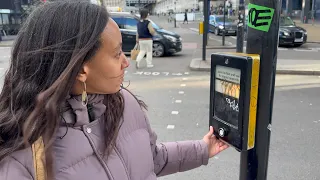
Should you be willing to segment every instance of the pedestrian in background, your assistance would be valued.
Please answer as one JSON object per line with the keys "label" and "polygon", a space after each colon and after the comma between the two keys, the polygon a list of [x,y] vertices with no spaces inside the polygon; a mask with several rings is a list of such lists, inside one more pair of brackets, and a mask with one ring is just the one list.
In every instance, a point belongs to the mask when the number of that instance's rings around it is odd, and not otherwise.
{"label": "pedestrian in background", "polygon": [[148,19],[149,14],[148,11],[149,10],[143,9],[140,12],[140,20],[137,25],[137,30],[136,41],[139,45],[140,51],[137,57],[136,62],[136,68],[140,68],[140,63],[141,61],[144,57],[146,54],[146,58],[147,66],[148,68],[152,68],[154,66],[152,62],[153,54],[153,37],[156,33],[151,23]]}
{"label": "pedestrian in background", "polygon": [[149,120],[145,114],[146,108],[145,104],[122,86],[125,69],[130,65],[121,49],[122,41],[121,33],[118,26],[110,17],[104,7],[92,4],[88,2],[70,1],[47,2],[35,10],[26,21],[18,35],[12,51],[10,65],[5,77],[4,83],[0,96],[0,180],[155,180],[156,177],[189,170],[207,164],[209,159],[229,147],[213,136],[212,126],[209,132],[202,140],[173,142],[158,144],[156,135],[150,126]]}
{"label": "pedestrian in background", "polygon": [[185,23],[186,21],[188,25],[188,23],[187,10],[185,10],[184,17],[183,25]]}

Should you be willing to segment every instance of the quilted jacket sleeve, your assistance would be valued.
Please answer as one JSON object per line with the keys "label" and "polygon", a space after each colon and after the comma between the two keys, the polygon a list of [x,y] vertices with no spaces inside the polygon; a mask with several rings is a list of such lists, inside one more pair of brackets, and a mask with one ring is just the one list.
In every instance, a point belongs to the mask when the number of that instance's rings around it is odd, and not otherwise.
{"label": "quilted jacket sleeve", "polygon": [[185,141],[173,142],[161,143],[157,144],[157,136],[153,130],[151,129],[150,124],[147,117],[146,118],[147,122],[150,136],[150,143],[153,155],[154,164],[155,172],[158,177],[161,176],[172,174],[177,172],[181,172],[193,169],[201,166],[202,165],[207,165],[209,158],[208,151],[208,147],[206,143],[202,140],[194,141]]}
{"label": "quilted jacket sleeve", "polygon": [[31,174],[20,162],[15,159],[11,157],[7,157],[1,161],[0,162],[0,180],[33,180],[33,178]]}

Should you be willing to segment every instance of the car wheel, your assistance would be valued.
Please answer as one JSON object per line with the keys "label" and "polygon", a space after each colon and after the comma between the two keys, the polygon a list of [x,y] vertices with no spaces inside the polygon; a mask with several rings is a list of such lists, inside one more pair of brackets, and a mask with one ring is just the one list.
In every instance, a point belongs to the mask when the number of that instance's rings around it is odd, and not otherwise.
{"label": "car wheel", "polygon": [[160,57],[164,55],[165,53],[165,49],[162,43],[158,42],[154,42],[153,45],[153,56],[156,57]]}
{"label": "car wheel", "polygon": [[215,28],[214,34],[218,36],[219,34],[219,29]]}

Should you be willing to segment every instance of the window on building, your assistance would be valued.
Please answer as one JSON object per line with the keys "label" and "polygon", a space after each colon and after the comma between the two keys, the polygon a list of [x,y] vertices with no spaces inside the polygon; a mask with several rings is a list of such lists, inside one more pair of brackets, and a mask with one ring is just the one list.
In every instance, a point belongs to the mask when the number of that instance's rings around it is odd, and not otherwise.
{"label": "window on building", "polygon": [[9,14],[2,14],[2,24],[4,25],[8,25],[9,23]]}
{"label": "window on building", "polygon": [[125,25],[125,29],[133,30],[137,30],[137,25],[138,21],[136,19],[130,18],[125,18],[126,20]]}

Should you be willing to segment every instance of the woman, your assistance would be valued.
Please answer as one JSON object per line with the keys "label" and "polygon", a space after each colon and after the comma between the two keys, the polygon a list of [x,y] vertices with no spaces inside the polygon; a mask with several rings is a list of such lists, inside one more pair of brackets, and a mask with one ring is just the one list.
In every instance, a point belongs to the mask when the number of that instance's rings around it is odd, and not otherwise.
{"label": "woman", "polygon": [[157,137],[150,127],[149,122],[144,113],[145,104],[121,87],[125,69],[129,64],[121,49],[121,34],[116,23],[109,16],[105,8],[85,2],[63,1],[46,4],[35,11],[29,18],[20,31],[13,49],[10,67],[5,76],[5,81],[0,97],[0,180],[43,180],[42,175],[48,180],[56,179],[62,180],[154,180],[158,176],[184,171],[207,164],[209,158],[229,147],[212,136],[213,129],[201,140],[156,144]]}
{"label": "woman", "polygon": [[148,68],[152,68],[154,65],[152,64],[153,50],[153,42],[152,38],[156,33],[156,32],[153,27],[149,20],[147,20],[149,14],[148,11],[149,10],[143,9],[140,12],[140,20],[137,25],[137,31],[136,40],[139,45],[140,49],[140,51],[137,57],[136,62],[136,68],[138,68],[140,67],[140,63],[141,61],[144,57],[146,54],[146,58],[147,66]]}

